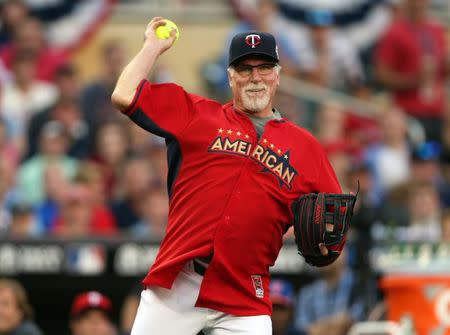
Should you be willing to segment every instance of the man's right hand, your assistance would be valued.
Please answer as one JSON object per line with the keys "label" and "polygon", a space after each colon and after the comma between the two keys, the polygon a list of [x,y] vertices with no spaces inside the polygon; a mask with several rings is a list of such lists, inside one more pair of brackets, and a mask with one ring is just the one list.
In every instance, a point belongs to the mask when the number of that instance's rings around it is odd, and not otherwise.
{"label": "man's right hand", "polygon": [[156,29],[160,26],[165,25],[165,20],[161,17],[155,17],[148,23],[144,36],[144,43],[142,48],[123,70],[117,82],[111,98],[113,106],[119,110],[126,110],[131,104],[135,95],[137,88],[142,80],[147,78],[157,59],[161,54],[172,46],[176,38],[176,31],[172,30],[169,38],[165,39],[159,39],[155,33]]}
{"label": "man's right hand", "polygon": [[144,34],[144,46],[147,45],[150,47],[159,51],[159,54],[161,54],[165,51],[171,47],[176,39],[176,30],[174,29],[170,32],[170,37],[166,39],[159,39],[156,35],[155,30],[160,26],[164,26],[165,22],[164,18],[160,17],[154,17],[148,24]]}

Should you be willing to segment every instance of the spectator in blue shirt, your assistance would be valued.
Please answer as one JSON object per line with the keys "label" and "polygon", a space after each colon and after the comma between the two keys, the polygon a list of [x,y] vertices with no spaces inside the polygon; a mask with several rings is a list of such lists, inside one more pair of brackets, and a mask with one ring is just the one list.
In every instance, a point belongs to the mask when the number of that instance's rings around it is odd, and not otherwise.
{"label": "spectator in blue shirt", "polygon": [[358,294],[358,287],[357,278],[347,265],[346,252],[344,252],[334,263],[326,267],[320,268],[320,278],[300,290],[297,303],[295,322],[295,326],[297,330],[309,335],[345,335],[354,322],[363,320],[365,311],[363,297]]}

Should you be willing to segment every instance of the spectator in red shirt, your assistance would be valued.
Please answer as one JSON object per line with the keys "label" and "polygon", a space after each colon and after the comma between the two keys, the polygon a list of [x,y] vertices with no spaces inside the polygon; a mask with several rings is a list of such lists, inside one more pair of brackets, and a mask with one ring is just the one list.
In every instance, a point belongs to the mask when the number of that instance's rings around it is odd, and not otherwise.
{"label": "spectator in red shirt", "polygon": [[444,115],[446,97],[445,84],[449,72],[447,60],[448,50],[444,28],[426,16],[426,12],[428,1],[420,0],[405,0],[402,14],[396,17],[385,34],[380,40],[375,53],[376,76],[384,86],[392,91],[396,103],[408,114],[417,118],[425,128],[427,139],[440,141],[442,120]]}
{"label": "spectator in red shirt", "polygon": [[93,228],[96,233],[104,235],[114,235],[117,231],[117,221],[112,212],[108,207],[106,203],[106,194],[104,177],[100,166],[94,162],[86,161],[81,163],[80,167],[74,179],[74,182],[84,185],[89,189],[91,196],[91,202],[93,207],[94,217],[94,224]]}
{"label": "spectator in red shirt", "polygon": [[15,32],[14,37],[11,43],[3,47],[0,51],[0,58],[4,63],[7,68],[11,69],[16,54],[25,52],[33,54],[36,58],[36,63],[35,67],[36,71],[36,78],[45,81],[54,81],[56,72],[59,67],[68,62],[68,55],[64,51],[55,49],[47,45],[45,41],[42,23],[36,18],[28,18],[21,24]]}
{"label": "spectator in red shirt", "polygon": [[60,216],[56,218],[54,226],[54,234],[60,237],[71,238],[83,238],[95,235],[111,236],[116,232],[115,221],[110,213],[97,206],[93,203],[93,197],[92,190],[87,186],[80,182],[69,185],[60,212]]}

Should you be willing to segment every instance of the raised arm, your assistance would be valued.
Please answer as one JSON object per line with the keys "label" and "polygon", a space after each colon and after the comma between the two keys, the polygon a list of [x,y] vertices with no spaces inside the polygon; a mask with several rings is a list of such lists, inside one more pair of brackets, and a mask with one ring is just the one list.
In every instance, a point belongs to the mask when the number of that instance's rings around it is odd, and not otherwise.
{"label": "raised arm", "polygon": [[154,17],[147,26],[144,36],[144,42],[142,48],[123,70],[116,84],[111,100],[114,107],[120,110],[126,109],[132,102],[137,88],[142,79],[146,78],[152,69],[158,57],[173,45],[176,37],[176,30],[171,30],[171,36],[167,39],[160,39],[156,37],[155,32],[156,28],[165,24],[163,17]]}

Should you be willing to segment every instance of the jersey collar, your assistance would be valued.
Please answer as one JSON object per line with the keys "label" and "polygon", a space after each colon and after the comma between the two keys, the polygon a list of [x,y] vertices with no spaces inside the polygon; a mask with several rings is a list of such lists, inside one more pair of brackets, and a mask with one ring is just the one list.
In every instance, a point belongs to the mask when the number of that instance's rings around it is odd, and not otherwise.
{"label": "jersey collar", "polygon": [[[223,109],[230,109],[234,111],[238,116],[243,117],[248,117],[248,114],[242,111],[234,106],[232,101],[229,102],[223,105]],[[270,121],[271,122],[283,123],[283,122],[287,121],[279,112],[277,109],[273,108],[272,110],[275,115],[276,118]]]}

